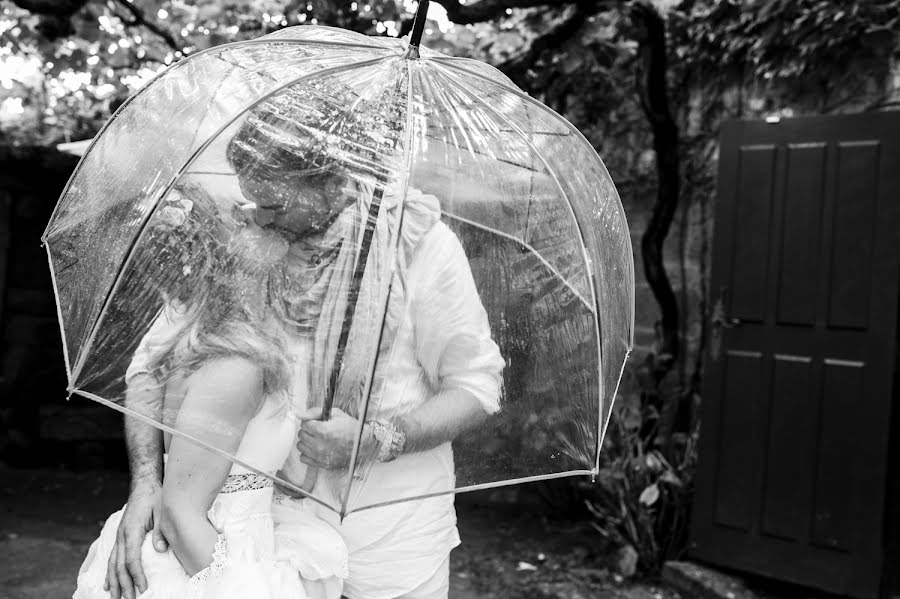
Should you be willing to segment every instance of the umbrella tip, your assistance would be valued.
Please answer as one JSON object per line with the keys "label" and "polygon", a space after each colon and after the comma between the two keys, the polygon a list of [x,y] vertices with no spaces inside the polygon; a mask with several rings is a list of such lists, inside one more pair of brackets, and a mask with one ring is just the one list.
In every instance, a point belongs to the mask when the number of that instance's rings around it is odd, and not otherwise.
{"label": "umbrella tip", "polygon": [[418,6],[415,14],[412,32],[411,33],[407,57],[415,59],[419,57],[419,52],[418,50],[424,30],[424,27],[427,16],[429,0],[419,0]]}

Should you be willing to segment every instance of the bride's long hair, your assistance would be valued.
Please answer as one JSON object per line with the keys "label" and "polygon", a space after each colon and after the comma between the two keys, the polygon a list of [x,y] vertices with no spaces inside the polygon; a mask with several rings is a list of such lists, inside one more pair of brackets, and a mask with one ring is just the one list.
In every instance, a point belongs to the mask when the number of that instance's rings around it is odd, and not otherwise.
{"label": "bride's long hair", "polygon": [[270,393],[287,388],[289,378],[284,339],[280,330],[273,322],[265,294],[256,283],[256,273],[234,243],[234,231],[226,230],[218,207],[205,190],[196,184],[178,188],[176,196],[160,209],[149,229],[146,248],[146,275],[160,295],[164,305],[162,315],[177,325],[162,340],[156,339],[150,349],[149,367],[161,385],[174,376],[188,376],[210,360],[234,357],[243,358],[261,369],[265,392]]}

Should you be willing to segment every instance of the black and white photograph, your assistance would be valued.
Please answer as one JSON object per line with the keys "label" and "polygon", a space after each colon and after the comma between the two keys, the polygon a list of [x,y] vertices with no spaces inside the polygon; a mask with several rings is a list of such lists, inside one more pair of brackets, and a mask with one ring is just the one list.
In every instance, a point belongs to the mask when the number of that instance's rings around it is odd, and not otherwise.
{"label": "black and white photograph", "polygon": [[900,599],[900,0],[0,0],[0,599]]}

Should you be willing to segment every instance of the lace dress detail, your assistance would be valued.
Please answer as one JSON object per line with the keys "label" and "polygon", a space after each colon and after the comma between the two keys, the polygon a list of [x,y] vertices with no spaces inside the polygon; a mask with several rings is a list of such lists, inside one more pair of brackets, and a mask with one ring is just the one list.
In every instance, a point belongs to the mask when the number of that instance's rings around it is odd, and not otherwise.
{"label": "lace dress detail", "polygon": [[212,555],[212,560],[209,566],[191,577],[189,584],[193,589],[206,583],[211,579],[221,575],[223,573],[228,557],[228,542],[226,538],[220,534],[214,548]]}
{"label": "lace dress detail", "polygon": [[[339,533],[319,518],[312,515],[288,522],[284,531],[273,515],[274,484],[264,477],[235,464],[208,510],[207,519],[217,533],[210,564],[192,577],[187,573],[172,549],[160,553],[153,547],[152,534],[147,534],[141,547],[141,560],[149,587],[139,599],[338,599],[342,596],[343,578],[347,572],[347,549]],[[298,428],[291,409],[291,397],[284,392],[268,396],[245,429],[236,453],[236,460],[252,464],[262,472],[275,471],[283,465],[293,446]],[[97,539],[91,546],[79,573],[75,599],[110,599],[109,593],[103,590],[109,557],[116,544],[117,533],[124,509],[110,516]],[[309,362],[306,346],[298,341],[287,346],[293,363],[304,364]]]}
{"label": "lace dress detail", "polygon": [[253,473],[229,475],[226,480],[220,493],[227,494],[241,491],[256,490],[268,488],[274,485],[273,481],[259,474]]}

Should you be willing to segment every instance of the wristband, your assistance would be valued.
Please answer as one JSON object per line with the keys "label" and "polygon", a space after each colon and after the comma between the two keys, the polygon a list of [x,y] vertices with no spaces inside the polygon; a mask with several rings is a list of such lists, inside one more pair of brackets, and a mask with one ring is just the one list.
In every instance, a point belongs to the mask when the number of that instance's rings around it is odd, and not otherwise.
{"label": "wristband", "polygon": [[378,443],[379,449],[376,458],[379,462],[388,462],[394,460],[402,454],[406,440],[406,435],[393,423],[389,421],[380,419],[368,422],[372,427],[373,435]]}

